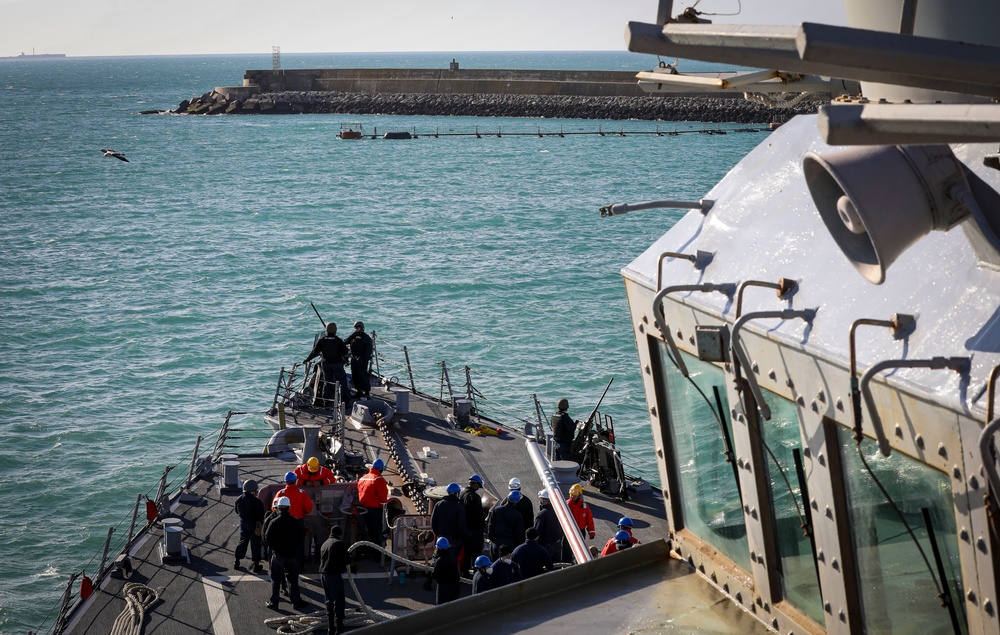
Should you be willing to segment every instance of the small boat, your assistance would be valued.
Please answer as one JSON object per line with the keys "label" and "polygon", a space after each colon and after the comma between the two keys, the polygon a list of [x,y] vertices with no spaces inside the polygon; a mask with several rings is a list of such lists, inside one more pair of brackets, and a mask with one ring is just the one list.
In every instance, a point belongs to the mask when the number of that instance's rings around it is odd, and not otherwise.
{"label": "small boat", "polygon": [[391,131],[384,134],[383,139],[409,139],[413,138],[410,132],[406,131]]}
{"label": "small boat", "polygon": [[361,123],[344,123],[340,125],[339,139],[360,139],[363,134],[363,127]]}

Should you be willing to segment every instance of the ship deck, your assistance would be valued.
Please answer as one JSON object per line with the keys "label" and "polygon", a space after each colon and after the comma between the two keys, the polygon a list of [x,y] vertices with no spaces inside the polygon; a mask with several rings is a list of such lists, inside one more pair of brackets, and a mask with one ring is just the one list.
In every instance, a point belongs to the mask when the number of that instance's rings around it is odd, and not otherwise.
{"label": "ship deck", "polygon": [[[635,493],[626,502],[610,498],[587,486],[584,493],[594,509],[597,538],[589,543],[600,547],[615,533],[618,518],[627,514],[635,523],[634,534],[644,544],[618,555],[571,567],[471,598],[471,586],[464,584],[460,601],[433,608],[434,592],[424,589],[424,575],[412,570],[405,581],[390,574],[392,568],[386,559],[355,558],[357,594],[347,583],[347,626],[368,632],[405,628],[413,632],[433,632],[474,616],[495,615],[476,623],[477,630],[493,633],[529,632],[543,628],[547,633],[598,628],[602,632],[762,632],[758,623],[737,609],[721,610],[717,604],[723,598],[685,564],[670,558],[665,540],[667,532],[662,498],[650,491]],[[308,558],[300,582],[302,598],[310,607],[296,612],[284,596],[276,611],[263,606],[271,594],[268,573],[251,574],[247,558],[240,569],[232,568],[239,531],[233,504],[240,491],[222,487],[221,466],[217,464],[212,475],[197,479],[188,490],[191,502],[173,502],[169,522],[182,529],[184,557],[163,559],[164,526],[157,522],[142,532],[129,551],[133,570],[128,578],[107,576],[97,584],[94,593],[71,614],[66,633],[113,632],[116,620],[127,607],[123,591],[127,583],[140,583],[159,591],[159,598],[144,611],[144,632],[168,635],[184,633],[273,633],[264,620],[308,614],[325,617],[323,594],[316,562]],[[473,472],[483,476],[487,492],[504,497],[508,479],[517,476],[537,509],[537,491],[543,488],[525,447],[525,436],[509,429],[497,436],[475,436],[448,423],[449,406],[420,395],[410,395],[409,413],[398,417],[392,431],[407,449],[400,457],[441,485],[454,481],[464,485]],[[405,504],[407,513],[416,513],[408,499],[400,495],[401,476],[396,461],[390,461],[381,435],[374,427],[346,425],[345,450],[363,454],[367,462],[380,455],[388,460],[385,475],[395,496]],[[291,455],[239,454],[239,478],[258,480],[265,502],[268,485],[279,486],[284,473],[299,464]],[[331,420],[324,411],[297,411],[289,419],[298,425],[314,423],[328,429]],[[393,392],[375,389],[373,396],[392,404]],[[379,620],[397,619],[379,624],[361,609],[360,599]],[[427,459],[422,456],[424,447],[432,450]],[[355,535],[348,524],[348,539]]]}

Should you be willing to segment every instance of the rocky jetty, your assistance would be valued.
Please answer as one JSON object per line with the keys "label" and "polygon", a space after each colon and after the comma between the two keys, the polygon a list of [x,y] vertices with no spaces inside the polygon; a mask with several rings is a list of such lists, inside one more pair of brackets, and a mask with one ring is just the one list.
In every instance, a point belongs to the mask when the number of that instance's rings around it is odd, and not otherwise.
{"label": "rocky jetty", "polygon": [[817,99],[807,100],[793,107],[779,110],[732,96],[704,97],[676,96],[604,97],[549,96],[493,94],[435,94],[421,93],[405,94],[332,92],[324,91],[291,91],[259,94],[241,101],[213,91],[180,103],[174,113],[202,115],[227,114],[367,114],[586,119],[760,123],[772,121],[776,113],[786,116],[816,112],[817,107],[829,100]]}

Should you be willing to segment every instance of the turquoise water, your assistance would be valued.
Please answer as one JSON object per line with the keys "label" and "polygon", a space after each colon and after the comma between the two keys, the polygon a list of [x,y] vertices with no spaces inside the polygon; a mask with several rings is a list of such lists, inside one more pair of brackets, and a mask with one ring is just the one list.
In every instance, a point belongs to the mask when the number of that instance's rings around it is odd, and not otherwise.
{"label": "turquoise water", "polygon": [[[601,409],[614,416],[619,441],[629,452],[651,460],[649,428],[620,269],[664,232],[677,216],[657,211],[600,219],[597,207],[616,201],[700,197],[765,134],[542,138],[526,137],[338,141],[340,122],[361,120],[367,129],[542,130],[649,129],[652,123],[377,116],[190,117],[137,115],[140,109],[166,109],[218,85],[239,84],[245,69],[271,67],[269,56],[95,58],[0,63],[0,206],[4,248],[0,253],[0,477],[0,633],[25,633],[51,616],[70,574],[83,568],[100,549],[108,529],[129,514],[137,493],[148,491],[167,465],[188,460],[197,434],[212,435],[229,410],[262,411],[269,406],[279,368],[304,358],[319,324],[308,303],[314,301],[325,319],[348,325],[361,318],[389,341],[409,346],[420,390],[437,393],[441,359],[457,378],[468,363],[478,389],[512,416],[531,416],[533,392],[551,414],[557,398],[568,396],[575,416],[584,417],[611,376],[616,379]],[[455,56],[464,67],[648,69],[655,59],[616,53],[443,54],[282,56],[285,68],[335,65],[444,67]],[[102,146],[123,151],[130,163],[101,157]]]}

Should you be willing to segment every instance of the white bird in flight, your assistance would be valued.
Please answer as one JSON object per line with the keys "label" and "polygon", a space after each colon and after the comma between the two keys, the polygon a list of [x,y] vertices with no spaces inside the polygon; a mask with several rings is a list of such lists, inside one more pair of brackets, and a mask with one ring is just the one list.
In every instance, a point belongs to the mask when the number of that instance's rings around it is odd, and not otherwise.
{"label": "white bird in flight", "polygon": [[126,162],[130,162],[123,153],[111,149],[103,148],[101,150],[105,157],[109,157],[116,158],[120,160]]}

